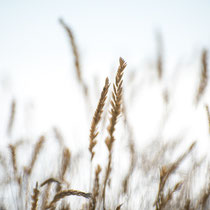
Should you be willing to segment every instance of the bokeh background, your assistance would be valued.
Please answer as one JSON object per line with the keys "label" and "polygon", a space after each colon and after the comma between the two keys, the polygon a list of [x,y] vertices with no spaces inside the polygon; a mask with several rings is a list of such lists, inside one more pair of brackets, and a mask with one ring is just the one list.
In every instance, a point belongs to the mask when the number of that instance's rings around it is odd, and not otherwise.
{"label": "bokeh background", "polygon": [[191,68],[197,68],[202,47],[209,48],[210,44],[210,29],[208,25],[210,17],[210,4],[208,0],[184,0],[170,1],[165,0],[151,1],[117,1],[80,1],[57,1],[53,0],[19,1],[10,1],[1,1],[0,14],[0,25],[1,29],[0,44],[0,61],[1,127],[1,131],[9,112],[9,104],[14,97],[18,102],[18,112],[25,112],[20,114],[26,117],[17,124],[16,134],[20,135],[47,131],[52,124],[61,124],[67,133],[69,126],[74,126],[75,122],[71,123],[67,120],[75,112],[70,113],[71,107],[77,108],[70,98],[78,98],[78,94],[74,94],[76,89],[73,59],[67,35],[57,20],[62,17],[73,31],[80,54],[83,76],[90,86],[94,86],[94,79],[98,84],[97,88],[101,87],[106,76],[113,75],[120,55],[128,62],[128,71],[136,71],[141,73],[148,70],[154,68],[157,51],[157,33],[161,34],[163,44],[164,74],[173,77],[176,70],[186,74],[186,83],[193,74]]}
{"label": "bokeh background", "polygon": [[[206,155],[209,149],[209,132],[207,114],[204,106],[210,104],[208,85],[199,104],[195,105],[194,101],[201,74],[201,54],[203,49],[210,50],[210,0],[178,0],[174,1],[162,0],[132,0],[128,1],[120,0],[91,0],[87,1],[77,0],[35,0],[10,0],[6,1],[0,0],[0,6],[0,140],[0,144],[3,149],[21,139],[34,143],[40,135],[45,135],[50,142],[54,137],[53,128],[57,127],[65,139],[65,143],[73,154],[88,158],[89,132],[92,117],[106,77],[108,76],[112,82],[118,66],[118,60],[120,56],[124,58],[128,64],[124,77],[125,102],[128,119],[131,124],[137,152],[143,150],[143,144],[148,144],[155,139],[159,139],[163,142],[173,139],[183,139],[186,144],[195,140],[199,140],[198,149],[200,155]],[[81,65],[82,76],[88,87],[90,95],[89,105],[77,80],[71,46],[65,30],[59,22],[59,18],[63,19],[72,29],[79,53]],[[13,128],[8,136],[7,129],[11,112],[11,103],[16,100],[16,108]],[[163,61],[163,76],[160,82],[157,73],[157,57],[160,49]],[[116,135],[122,137],[127,135],[123,127],[122,118],[119,119],[119,128]],[[102,134],[101,145],[98,146],[99,151],[105,151],[104,137],[106,133],[105,128]],[[28,152],[26,146],[25,153],[21,153],[19,160],[24,165]],[[83,171],[79,177],[80,181],[74,183],[75,186],[84,186],[85,179],[81,182]],[[127,142],[116,143],[122,151]],[[50,155],[54,152],[49,143],[47,149]],[[106,158],[107,153],[102,153],[97,158]],[[164,98],[166,92],[169,99],[167,104]],[[119,167],[126,170],[122,163]]]}

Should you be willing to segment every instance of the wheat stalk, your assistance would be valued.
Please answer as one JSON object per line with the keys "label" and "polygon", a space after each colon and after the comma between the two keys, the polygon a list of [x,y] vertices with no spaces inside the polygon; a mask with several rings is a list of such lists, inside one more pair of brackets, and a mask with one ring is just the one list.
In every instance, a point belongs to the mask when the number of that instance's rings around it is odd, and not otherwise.
{"label": "wheat stalk", "polygon": [[91,198],[92,194],[91,196],[91,193],[86,193],[81,191],[69,189],[70,190],[65,190],[60,192],[56,194],[51,202],[47,208],[47,209],[52,207],[55,203],[64,198],[67,196],[73,195],[78,196],[80,196],[88,199]]}
{"label": "wheat stalk", "polygon": [[14,124],[16,109],[16,102],[17,101],[13,100],[11,106],[11,112],[8,125],[7,130],[8,135],[11,135],[11,132]]}
{"label": "wheat stalk", "polygon": [[117,74],[115,78],[115,82],[113,85],[112,97],[111,104],[111,112],[110,110],[111,116],[109,121],[109,125],[107,129],[109,135],[108,136],[105,142],[109,152],[109,156],[107,168],[106,169],[104,182],[102,195],[103,201],[103,207],[105,210],[105,201],[106,187],[109,176],[111,172],[112,153],[112,149],[114,141],[115,141],[114,134],[115,128],[117,121],[118,118],[121,112],[122,96],[122,87],[123,81],[122,79],[125,67],[126,67],[126,62],[121,58],[120,57],[119,62],[120,64],[118,68]]}
{"label": "wheat stalk", "polygon": [[195,101],[197,105],[198,104],[200,100],[204,93],[207,86],[208,80],[208,69],[207,60],[208,55],[207,50],[204,49],[201,56],[201,71],[199,87],[198,88],[196,97]]}
{"label": "wheat stalk", "polygon": [[108,90],[110,85],[109,83],[109,79],[107,78],[106,77],[105,84],[101,93],[101,95],[95,112],[92,121],[90,131],[90,139],[89,150],[91,154],[91,162],[95,154],[95,151],[94,153],[93,149],[97,143],[96,138],[98,134],[97,128],[98,124],[101,119],[101,118],[103,111],[103,110],[107,96]]}
{"label": "wheat stalk", "polygon": [[38,183],[37,181],[36,186],[33,191],[32,199],[32,203],[31,210],[36,210],[38,206],[38,199],[40,198],[38,198],[40,191],[38,189]]}
{"label": "wheat stalk", "polygon": [[90,203],[90,208],[88,209],[92,210],[95,210],[96,208],[97,198],[99,194],[99,176],[101,172],[101,168],[100,165],[98,165],[95,172],[95,179],[93,188],[93,192],[92,201]]}
{"label": "wheat stalk", "polygon": [[74,36],[70,27],[61,19],[59,19],[60,24],[61,24],[66,31],[70,40],[71,44],[74,57],[74,63],[76,71],[77,78],[83,89],[83,91],[86,97],[88,97],[88,90],[87,86],[82,77],[81,71],[81,67],[80,62],[78,50],[75,40]]}
{"label": "wheat stalk", "polygon": [[127,128],[129,136],[128,138],[129,142],[128,141],[129,145],[130,159],[130,164],[128,172],[123,181],[123,193],[126,194],[128,189],[128,186],[130,178],[134,170],[136,162],[136,152],[134,142],[133,133],[132,128],[127,118],[127,115],[126,108],[124,100],[123,101],[123,107],[122,112],[124,116],[124,123]]}
{"label": "wheat stalk", "polygon": [[25,172],[29,175],[30,175],[33,169],[38,156],[41,150],[41,149],[43,146],[45,140],[44,136],[42,136],[38,139],[40,140],[35,144],[34,150],[33,152],[31,161],[29,165],[25,170]]}
{"label": "wheat stalk", "polygon": [[162,38],[160,33],[158,33],[156,34],[157,46],[157,61],[156,61],[158,76],[159,80],[163,79],[162,78],[163,72],[163,54],[162,50],[163,52],[162,45]]}
{"label": "wheat stalk", "polygon": [[192,150],[194,147],[196,143],[194,142],[193,142],[186,152],[179,157],[174,163],[168,166],[163,166],[160,170],[160,176],[159,187],[157,197],[155,202],[154,203],[155,208],[156,206],[156,210],[161,210],[162,206],[161,206],[164,200],[164,193],[163,195],[165,185],[170,176],[173,174],[181,163]]}

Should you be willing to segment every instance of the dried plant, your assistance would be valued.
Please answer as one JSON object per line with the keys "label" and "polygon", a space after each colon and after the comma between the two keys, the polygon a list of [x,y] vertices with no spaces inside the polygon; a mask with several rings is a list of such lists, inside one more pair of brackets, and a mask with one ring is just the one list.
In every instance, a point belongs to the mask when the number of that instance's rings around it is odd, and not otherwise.
{"label": "dried plant", "polygon": [[122,96],[122,85],[123,81],[122,79],[125,67],[126,67],[126,62],[121,58],[120,57],[119,62],[120,64],[118,68],[117,74],[115,79],[115,83],[113,85],[112,97],[111,104],[111,112],[110,110],[111,116],[109,121],[109,125],[107,129],[109,134],[109,136],[107,137],[105,142],[109,152],[109,156],[107,168],[106,169],[104,182],[103,187],[103,195],[102,193],[103,201],[103,207],[105,210],[105,201],[106,187],[109,176],[111,172],[112,151],[113,144],[115,140],[114,135],[115,128],[117,121],[117,119],[121,112]]}
{"label": "dried plant", "polygon": [[157,46],[157,59],[156,64],[157,68],[158,78],[160,80],[162,79],[163,71],[163,49],[162,49],[163,47],[161,34],[159,33],[156,34]]}
{"label": "dried plant", "polygon": [[97,128],[98,124],[101,119],[101,118],[103,111],[103,110],[107,96],[108,91],[110,84],[109,85],[109,80],[110,79],[106,78],[104,87],[101,93],[101,96],[99,101],[95,112],[92,120],[90,132],[90,139],[89,150],[91,154],[91,162],[95,154],[95,151],[94,153],[93,149],[97,143],[96,138],[98,134]]}
{"label": "dried plant", "polygon": [[99,193],[99,186],[100,188],[99,183],[99,176],[101,172],[101,168],[100,165],[98,165],[95,172],[95,179],[93,189],[92,197],[92,201],[90,203],[90,208],[88,209],[93,210],[97,209],[96,208],[97,200]]}
{"label": "dried plant", "polygon": [[[155,202],[154,205],[156,208],[156,210],[160,210],[162,207],[162,205],[166,199],[164,197],[164,188],[166,183],[171,175],[173,174],[180,164],[192,150],[194,148],[195,144],[195,141],[188,149],[185,153],[180,156],[174,163],[168,166],[163,166],[160,171],[160,176],[159,187],[157,197]],[[177,189],[177,187],[176,185],[174,189]],[[172,191],[173,193],[173,190]]]}
{"label": "dried plant", "polygon": [[208,57],[207,50],[204,49],[202,53],[201,60],[201,73],[199,85],[197,92],[195,101],[196,103],[197,104],[198,104],[200,100],[203,95],[208,83],[208,68],[207,61]]}
{"label": "dried plant", "polygon": [[76,190],[75,190],[69,189],[71,190],[65,190],[60,192],[56,194],[51,202],[47,208],[51,208],[55,203],[64,198],[67,196],[74,195],[83,197],[88,199],[91,198],[91,193],[87,193]]}
{"label": "dried plant", "polygon": [[126,194],[128,189],[129,181],[130,178],[133,173],[135,167],[136,161],[136,153],[135,148],[133,135],[132,128],[129,122],[128,123],[126,108],[125,103],[124,101],[122,112],[124,116],[124,123],[127,128],[127,130],[129,134],[128,141],[129,145],[130,159],[130,163],[128,172],[125,177],[123,181],[123,193]]}
{"label": "dried plant", "polygon": [[16,179],[17,181],[18,177],[17,179],[18,175],[17,165],[16,156],[16,147],[15,146],[10,144],[9,147],[11,154],[12,165],[13,167],[14,176]]}
{"label": "dried plant", "polygon": [[50,178],[46,180],[39,186],[42,187],[45,185],[53,183],[61,184],[61,182],[53,178]]}
{"label": "dried plant", "polygon": [[57,140],[58,140],[59,144],[63,147],[64,143],[64,139],[60,131],[57,127],[53,127],[53,131]]}
{"label": "dried plant", "polygon": [[208,121],[208,125],[209,133],[210,135],[210,114],[208,105],[206,103],[205,107],[207,115]]}
{"label": "dried plant", "polygon": [[66,173],[67,169],[69,166],[70,162],[71,154],[68,148],[64,148],[63,151],[62,161],[61,172],[61,176],[60,178],[63,182],[64,178],[64,177]]}
{"label": "dried plant", "polygon": [[76,70],[77,78],[83,89],[83,91],[86,97],[88,97],[88,89],[86,84],[82,77],[81,68],[81,66],[79,56],[78,49],[75,42],[75,39],[72,32],[71,28],[61,19],[59,19],[60,24],[61,24],[66,31],[70,40],[71,44],[74,57],[74,63]]}
{"label": "dried plant", "polygon": [[38,188],[38,183],[37,181],[36,186],[33,191],[32,200],[31,210],[37,210],[38,206],[38,203],[39,197],[38,197],[40,192]]}
{"label": "dried plant", "polygon": [[10,137],[11,133],[13,126],[15,118],[16,108],[16,102],[17,101],[13,100],[11,106],[11,112],[8,125],[7,130],[8,135],[9,135]]}
{"label": "dried plant", "polygon": [[25,172],[29,175],[30,175],[34,167],[34,165],[41,150],[41,149],[43,146],[45,140],[44,136],[41,136],[39,139],[39,140],[36,144],[34,148],[34,151],[33,152],[31,161],[29,165],[25,170]]}
{"label": "dried plant", "polygon": [[120,210],[122,205],[124,204],[121,204],[117,206],[116,210]]}

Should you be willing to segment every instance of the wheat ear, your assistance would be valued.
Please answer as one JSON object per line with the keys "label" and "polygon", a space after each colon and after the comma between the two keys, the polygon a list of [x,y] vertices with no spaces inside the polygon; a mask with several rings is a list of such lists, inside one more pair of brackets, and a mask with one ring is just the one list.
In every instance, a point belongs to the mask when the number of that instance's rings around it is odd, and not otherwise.
{"label": "wheat ear", "polygon": [[59,19],[60,24],[61,24],[67,33],[70,40],[71,45],[74,57],[74,63],[76,71],[77,78],[83,89],[85,96],[88,96],[88,90],[87,86],[82,77],[81,71],[81,67],[80,62],[78,50],[75,40],[74,36],[70,27],[61,19]]}
{"label": "wheat ear", "polygon": [[103,207],[105,210],[105,201],[106,187],[109,176],[111,172],[112,152],[112,150],[113,144],[115,140],[114,135],[115,127],[117,122],[118,116],[119,116],[121,112],[122,98],[122,87],[123,81],[122,79],[125,67],[126,67],[126,62],[121,58],[120,57],[119,62],[120,64],[118,68],[117,74],[115,78],[115,82],[113,85],[112,97],[111,104],[111,112],[110,110],[111,116],[109,121],[109,125],[107,129],[109,135],[108,136],[105,142],[109,152],[109,156],[107,168],[106,169],[102,195],[103,201]]}
{"label": "wheat ear", "polygon": [[43,146],[45,140],[44,136],[42,136],[38,139],[40,140],[35,144],[34,150],[33,152],[31,161],[29,165],[26,169],[26,173],[29,175],[30,175],[33,169],[38,156],[41,150],[41,149]]}
{"label": "wheat ear", "polygon": [[103,110],[107,96],[108,90],[110,85],[109,83],[109,79],[107,78],[106,77],[105,84],[101,93],[100,99],[98,103],[97,107],[92,120],[90,131],[90,139],[89,150],[91,154],[91,162],[95,154],[95,151],[94,153],[93,149],[97,143],[96,138],[98,134],[97,128],[98,124],[101,119],[101,118],[103,111]]}
{"label": "wheat ear", "polygon": [[33,191],[32,199],[32,203],[31,210],[36,210],[38,206],[38,198],[40,191],[38,189],[38,183],[37,181],[36,186]]}

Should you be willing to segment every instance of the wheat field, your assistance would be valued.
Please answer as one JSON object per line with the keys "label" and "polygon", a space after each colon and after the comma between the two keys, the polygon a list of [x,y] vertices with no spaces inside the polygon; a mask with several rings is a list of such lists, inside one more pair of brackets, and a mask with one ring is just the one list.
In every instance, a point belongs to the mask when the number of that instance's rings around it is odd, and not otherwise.
{"label": "wheat field", "polygon": [[[118,67],[113,73],[113,77],[99,78],[104,81],[100,88],[96,104],[92,99],[90,84],[84,79],[83,74],[80,55],[75,37],[71,28],[60,18],[59,23],[68,39],[74,64],[72,68],[75,72],[75,79],[78,85],[78,92],[81,96],[85,105],[85,110],[75,110],[77,119],[71,118],[71,122],[88,118],[89,135],[84,139],[85,143],[77,151],[69,146],[68,140],[63,137],[61,129],[55,126],[48,132],[38,137],[31,137],[33,141],[27,138],[13,139],[12,134],[16,123],[18,100],[12,100],[8,117],[8,122],[5,122],[5,132],[8,139],[5,148],[1,148],[0,155],[0,209],[29,209],[33,210],[44,209],[68,210],[72,209],[97,210],[112,210],[154,209],[158,210],[169,209],[181,209],[185,210],[210,209],[210,169],[208,152],[210,129],[210,115],[208,101],[208,50],[203,49],[198,58],[198,67],[195,73],[197,80],[193,82],[190,88],[183,85],[179,87],[175,80],[167,88],[165,80],[164,58],[160,47],[157,53],[154,65],[153,76],[148,79],[148,72],[140,74],[141,83],[137,82],[138,72],[129,70],[129,63],[119,56],[116,60]],[[206,140],[205,146],[195,133],[197,124],[201,123]],[[190,109],[193,114],[189,119],[189,113],[186,113],[187,122],[195,122],[190,130],[184,123],[185,116],[182,116],[185,111]],[[177,102],[177,96],[182,92],[187,93],[182,100]],[[87,116],[78,116],[87,111]],[[77,139],[70,141],[77,145]],[[185,77],[180,79],[185,85]],[[202,147],[206,147],[206,152],[202,152]],[[84,132],[81,127],[78,132]],[[72,103],[76,102],[72,97]],[[158,126],[154,127],[155,121]],[[198,121],[202,118],[202,123]]]}

